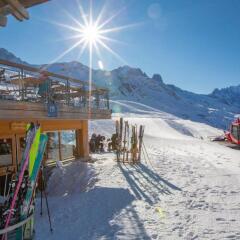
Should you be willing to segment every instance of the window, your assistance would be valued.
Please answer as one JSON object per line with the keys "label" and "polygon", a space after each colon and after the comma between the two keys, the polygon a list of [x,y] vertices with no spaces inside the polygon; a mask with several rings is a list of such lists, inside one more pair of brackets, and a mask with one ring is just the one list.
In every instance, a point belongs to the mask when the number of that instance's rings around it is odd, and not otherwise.
{"label": "window", "polygon": [[61,139],[60,144],[61,144],[60,148],[61,150],[61,154],[62,160],[73,158],[76,154],[75,152],[76,150],[76,138],[75,131],[62,131],[60,135]]}
{"label": "window", "polygon": [[12,139],[10,138],[3,138],[5,139],[0,139],[0,166],[4,166],[13,165],[12,147]]}
{"label": "window", "polygon": [[233,137],[239,141],[240,139],[240,131],[239,126],[237,126],[233,125],[232,128],[232,133]]}
{"label": "window", "polygon": [[47,163],[56,162],[54,161],[59,160],[59,155],[58,138],[58,133],[56,132],[49,132],[47,133],[48,137],[48,141],[46,151],[47,159]]}
{"label": "window", "polygon": [[53,132],[49,132],[47,133],[48,137],[48,140],[46,154],[47,159],[46,162],[48,164],[55,162],[56,160],[60,160],[60,161],[69,159],[73,158],[76,154],[76,140],[75,131],[74,131],[68,130],[70,131]]}

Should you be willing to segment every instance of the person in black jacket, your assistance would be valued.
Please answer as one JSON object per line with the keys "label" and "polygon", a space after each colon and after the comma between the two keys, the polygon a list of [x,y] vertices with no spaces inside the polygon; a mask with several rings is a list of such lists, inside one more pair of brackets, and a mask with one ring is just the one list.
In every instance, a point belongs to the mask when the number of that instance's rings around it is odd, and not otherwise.
{"label": "person in black jacket", "polygon": [[89,145],[90,152],[95,153],[96,151],[96,135],[97,134],[93,133],[90,140]]}

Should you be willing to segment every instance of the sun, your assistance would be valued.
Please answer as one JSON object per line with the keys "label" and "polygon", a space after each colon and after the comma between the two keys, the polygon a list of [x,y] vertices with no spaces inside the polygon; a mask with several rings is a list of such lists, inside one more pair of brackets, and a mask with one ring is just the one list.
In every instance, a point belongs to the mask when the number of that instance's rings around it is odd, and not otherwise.
{"label": "sun", "polygon": [[61,27],[65,28],[69,30],[73,33],[59,40],[75,40],[75,42],[71,44],[69,48],[67,49],[54,59],[51,63],[57,62],[66,55],[73,50],[77,48],[79,49],[79,53],[77,58],[78,60],[87,49],[92,56],[93,51],[98,55],[99,60],[103,61],[103,56],[101,56],[100,51],[101,48],[105,50],[111,54],[123,64],[128,64],[125,60],[110,47],[110,43],[114,43],[126,45],[125,43],[115,39],[109,37],[109,34],[116,32],[133,27],[139,25],[139,23],[125,25],[108,28],[107,25],[111,23],[125,8],[120,9],[108,18],[104,18],[106,10],[104,5],[97,17],[94,20],[92,11],[93,9],[91,3],[89,8],[89,12],[85,12],[82,7],[78,1],[79,16],[77,18],[75,17],[64,9],[62,9],[68,17],[72,20],[73,24],[70,25],[63,23],[51,21],[50,22]]}
{"label": "sun", "polygon": [[100,32],[97,26],[96,26],[92,24],[90,25],[84,26],[83,29],[80,29],[80,33],[81,31],[83,36],[82,36],[85,41],[86,42],[92,44],[93,44],[99,41],[101,37]]}

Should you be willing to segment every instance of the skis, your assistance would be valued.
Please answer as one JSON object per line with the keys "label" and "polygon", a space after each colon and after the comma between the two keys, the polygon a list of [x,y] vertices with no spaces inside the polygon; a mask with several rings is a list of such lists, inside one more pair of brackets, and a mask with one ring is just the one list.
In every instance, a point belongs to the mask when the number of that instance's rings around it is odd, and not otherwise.
{"label": "skis", "polygon": [[23,202],[21,214],[21,219],[25,219],[28,215],[29,213],[30,207],[32,200],[34,191],[36,187],[37,179],[38,175],[42,162],[46,146],[47,140],[48,140],[47,135],[43,134],[41,134],[40,137],[39,146],[37,155],[36,159],[32,168],[32,173],[29,178],[29,185],[27,191],[26,196]]}
{"label": "skis", "polygon": [[117,144],[116,149],[117,161],[122,161],[123,163],[127,162],[132,163],[136,163],[140,162],[141,158],[142,144],[143,144],[144,126],[140,124],[139,130],[137,125],[129,125],[128,121],[124,121],[121,117],[120,120],[116,120],[116,132]]}
{"label": "skis", "polygon": [[123,154],[123,163],[125,160],[125,154],[127,150],[126,150],[127,136],[127,129],[128,123],[129,122],[125,121],[124,129],[123,144],[123,150],[122,148]]}
{"label": "skis", "polygon": [[[27,169],[29,161],[30,155],[31,147],[36,135],[36,132],[38,128],[38,125],[37,127],[32,123],[28,126],[26,140],[26,146],[23,155],[21,163],[19,172],[17,175],[16,184],[13,195],[9,197],[9,207],[5,221],[4,228],[5,229],[8,227],[11,221],[13,214],[16,209],[15,210],[16,203],[20,204],[22,200],[22,199],[26,193],[25,190],[28,183],[28,173]],[[6,236],[6,235],[7,234],[3,235],[1,239],[4,240]]]}
{"label": "skis", "polygon": [[[39,146],[37,147],[38,151],[35,159],[32,160],[34,160],[34,164],[32,167],[32,171],[30,176],[29,174],[29,182],[26,194],[23,202],[21,207],[20,220],[22,220],[26,219],[29,215],[33,201],[34,197],[34,193],[37,185],[37,181],[39,173],[43,158],[46,146],[47,140],[48,140],[47,135],[43,134],[42,133],[39,137],[39,143],[38,141]],[[32,223],[28,223],[24,229],[25,230],[21,229],[16,233],[16,238],[22,239],[21,238],[21,236],[26,234],[29,230],[31,233]],[[27,234],[30,236],[31,234],[32,233]]]}
{"label": "skis", "polygon": [[31,177],[33,169],[38,152],[39,147],[40,139],[41,130],[40,127],[39,127],[36,132],[35,138],[34,139],[30,150],[29,167],[29,176]]}
{"label": "skis", "polygon": [[138,157],[138,161],[139,163],[141,159],[141,155],[143,140],[144,130],[144,126],[142,125],[140,125],[139,134],[139,142],[138,150],[139,152]]}
{"label": "skis", "polygon": [[120,127],[118,119],[116,122],[116,146],[117,144],[116,149],[117,161],[121,160],[120,159]]}
{"label": "skis", "polygon": [[129,124],[127,121],[127,140],[126,155],[126,162],[130,161],[129,160],[129,154],[130,140],[130,133],[129,128]]}
{"label": "skis", "polygon": [[36,131],[35,125],[32,123],[27,125],[26,141],[26,145],[24,151],[22,155],[22,159],[20,163],[20,167],[18,168],[17,179],[19,175],[20,174],[21,170],[23,167],[24,161],[29,154],[30,154],[30,150],[32,145],[32,143],[35,137]]}
{"label": "skis", "polygon": [[137,131],[137,126],[135,125],[136,126],[132,126],[132,130],[131,145],[131,150],[132,158],[132,162],[135,163],[137,159],[138,146]]}
{"label": "skis", "polygon": [[122,146],[121,147],[122,143],[123,131],[123,118],[120,118],[120,132],[119,136],[120,140],[119,139],[120,143],[120,150]]}

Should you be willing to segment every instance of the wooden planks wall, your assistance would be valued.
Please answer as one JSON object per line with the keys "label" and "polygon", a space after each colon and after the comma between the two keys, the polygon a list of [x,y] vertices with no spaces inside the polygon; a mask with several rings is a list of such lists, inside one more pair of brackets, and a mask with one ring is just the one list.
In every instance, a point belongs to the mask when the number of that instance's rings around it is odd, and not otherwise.
{"label": "wooden planks wall", "polygon": [[0,120],[12,120],[10,119],[19,120],[26,119],[31,120],[38,119],[36,120],[59,119],[81,119],[85,120],[90,119],[111,119],[111,111],[106,109],[92,109],[89,111],[86,109],[62,105],[63,106],[59,106],[58,114],[58,118],[49,118],[47,115],[47,107],[40,103],[35,103],[21,102],[4,100],[0,100]]}
{"label": "wooden planks wall", "polygon": [[[42,120],[36,121],[36,120],[32,122],[38,122],[41,126],[43,132],[52,131],[70,130],[77,129],[81,129],[83,120]],[[0,120],[0,135],[3,134],[21,134],[25,133],[25,128],[27,124],[30,120],[25,119],[21,121],[17,121],[11,120],[13,121],[5,120]]]}

